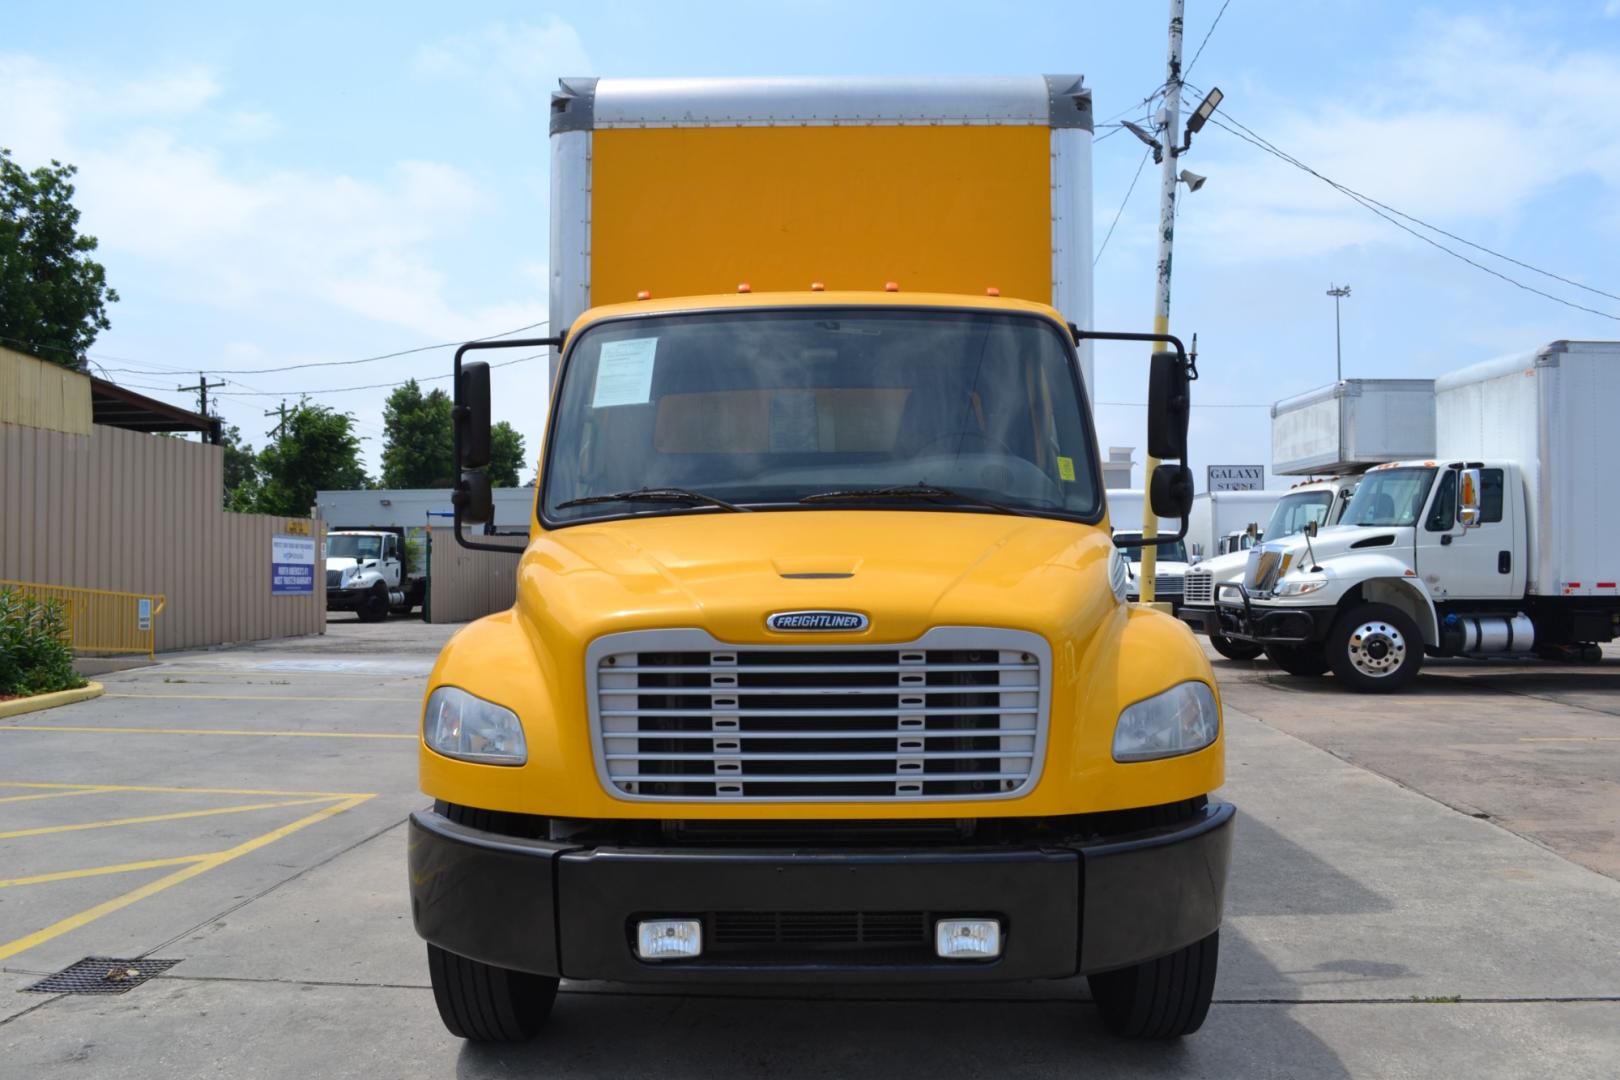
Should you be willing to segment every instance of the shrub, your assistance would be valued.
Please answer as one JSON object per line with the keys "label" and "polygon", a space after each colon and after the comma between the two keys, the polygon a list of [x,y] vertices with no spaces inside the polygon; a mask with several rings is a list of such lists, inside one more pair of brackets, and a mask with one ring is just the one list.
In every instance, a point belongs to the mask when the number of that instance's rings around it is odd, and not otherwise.
{"label": "shrub", "polygon": [[4,589],[0,591],[0,695],[30,695],[82,687],[86,681],[73,670],[66,616],[60,601],[35,599],[14,590]]}

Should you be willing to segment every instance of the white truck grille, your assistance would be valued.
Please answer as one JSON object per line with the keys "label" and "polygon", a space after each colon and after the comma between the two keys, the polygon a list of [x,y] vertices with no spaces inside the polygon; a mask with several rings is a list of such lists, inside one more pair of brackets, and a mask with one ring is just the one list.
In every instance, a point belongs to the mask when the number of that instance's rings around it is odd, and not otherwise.
{"label": "white truck grille", "polygon": [[610,794],[623,799],[698,801],[793,802],[914,801],[1010,798],[1026,793],[1038,779],[1046,742],[1050,657],[1044,638],[1026,631],[944,626],[902,645],[818,646],[811,641],[734,647],[696,629],[628,632],[599,638],[587,649],[590,719],[599,776]]}
{"label": "white truck grille", "polygon": [[1184,603],[1193,606],[1213,606],[1213,572],[1206,570],[1190,569],[1185,576],[1184,587]]}

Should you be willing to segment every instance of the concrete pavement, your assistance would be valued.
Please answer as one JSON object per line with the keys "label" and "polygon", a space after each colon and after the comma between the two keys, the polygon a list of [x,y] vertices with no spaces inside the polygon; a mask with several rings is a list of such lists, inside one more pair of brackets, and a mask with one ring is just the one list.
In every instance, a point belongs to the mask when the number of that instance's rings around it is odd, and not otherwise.
{"label": "concrete pavement", "polygon": [[[3,787],[0,797],[53,795],[0,804],[0,879],[39,878],[128,863],[198,857],[198,861],[0,886],[0,955],[0,994],[0,1060],[7,1075],[236,1076],[1040,1076],[1068,1074],[1237,1077],[1611,1077],[1620,1058],[1620,883],[1497,825],[1365,769],[1248,714],[1272,711],[1261,687],[1227,693],[1228,796],[1241,811],[1215,1006],[1203,1031],[1174,1045],[1119,1044],[1101,1032],[1080,980],[955,992],[750,988],[695,997],[608,984],[567,985],[546,1032],[532,1045],[494,1050],[463,1046],[440,1028],[405,902],[402,817],[423,799],[415,790],[414,708],[444,628],[392,621],[376,628],[333,623],[327,637],[167,658],[158,666],[105,676],[108,697],[30,718],[29,730],[0,730],[0,781],[64,787]],[[16,991],[41,975],[90,954],[180,958],[168,974],[119,997],[43,997]]]}

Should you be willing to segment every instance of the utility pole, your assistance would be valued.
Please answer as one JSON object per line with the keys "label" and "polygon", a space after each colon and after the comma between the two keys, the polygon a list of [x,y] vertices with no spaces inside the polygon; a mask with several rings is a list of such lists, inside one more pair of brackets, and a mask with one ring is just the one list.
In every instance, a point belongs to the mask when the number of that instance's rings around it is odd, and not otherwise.
{"label": "utility pole", "polygon": [[278,423],[273,430],[273,435],[278,439],[282,436],[287,420],[287,406],[284,398],[278,408],[264,412],[265,417],[279,417]]}
{"label": "utility pole", "polygon": [[1340,317],[1340,300],[1351,295],[1351,288],[1347,285],[1342,287],[1331,286],[1326,295],[1333,297],[1335,301],[1336,370],[1337,382],[1343,382],[1342,367],[1342,339]]}
{"label": "utility pole", "polygon": [[[1182,85],[1181,65],[1185,0],[1169,0],[1169,38],[1166,76],[1160,133],[1162,143],[1160,213],[1154,327],[1154,334],[1168,334],[1171,291],[1172,254],[1178,177],[1176,168]],[[1150,542],[1141,549],[1140,578],[1140,601],[1151,605],[1156,599],[1156,544]],[[1157,535],[1157,518],[1151,503],[1151,478],[1160,461],[1150,454],[1146,457],[1144,478],[1149,483],[1143,503],[1142,539],[1152,541]]]}
{"label": "utility pole", "polygon": [[[212,383],[208,380],[205,373],[199,372],[199,385],[178,387],[177,390],[183,392],[197,392],[199,396],[199,414],[205,417],[210,416],[208,405],[208,392],[210,388],[217,388],[225,385],[226,380],[217,380]],[[205,433],[204,437],[205,441],[217,441],[217,438],[211,439]]]}

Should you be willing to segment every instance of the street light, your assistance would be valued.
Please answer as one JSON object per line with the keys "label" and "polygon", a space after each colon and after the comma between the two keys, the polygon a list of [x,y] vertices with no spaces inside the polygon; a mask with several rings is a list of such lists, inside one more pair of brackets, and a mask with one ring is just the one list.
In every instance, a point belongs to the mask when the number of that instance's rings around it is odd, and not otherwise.
{"label": "street light", "polygon": [[1351,288],[1347,285],[1340,287],[1331,287],[1325,294],[1335,299],[1336,370],[1337,374],[1337,381],[1342,382],[1342,347],[1340,315],[1340,300],[1351,295]]}

